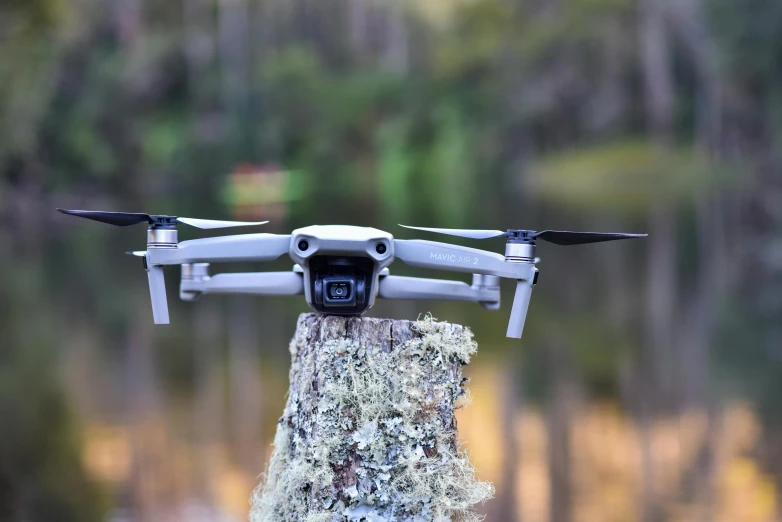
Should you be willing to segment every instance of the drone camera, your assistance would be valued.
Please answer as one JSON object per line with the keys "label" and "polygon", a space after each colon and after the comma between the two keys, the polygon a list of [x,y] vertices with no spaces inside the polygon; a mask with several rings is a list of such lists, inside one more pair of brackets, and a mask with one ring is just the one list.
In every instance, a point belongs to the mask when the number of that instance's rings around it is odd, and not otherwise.
{"label": "drone camera", "polygon": [[316,303],[321,304],[325,307],[354,307],[358,304],[362,304],[365,300],[365,283],[363,278],[356,279],[356,276],[328,276],[316,281]]}
{"label": "drone camera", "polygon": [[318,313],[347,316],[361,315],[373,305],[378,292],[380,274],[394,260],[394,243],[391,234],[372,228],[327,225],[323,226],[313,226],[295,230],[291,236],[289,254],[304,275],[304,291],[307,302]]}
{"label": "drone camera", "polygon": [[317,256],[310,260],[310,269],[312,276],[313,307],[321,313],[335,313],[343,315],[361,314],[368,306],[367,290],[370,285],[373,272],[373,265],[369,259],[352,257]]}
{"label": "drone camera", "polygon": [[[560,245],[576,245],[642,237],[646,234],[636,234],[510,229],[506,231],[409,227],[414,229],[472,239],[507,238],[504,257],[491,252],[438,242],[414,240],[395,240],[391,234],[374,228],[337,225],[310,226],[294,230],[291,235],[250,234],[191,240],[178,243],[177,223],[204,229],[257,225],[267,223],[209,220],[137,213],[58,209],[62,213],[118,226],[147,223],[147,251],[127,252],[142,258],[148,278],[153,317],[156,324],[169,324],[169,317],[163,266],[181,264],[180,298],[190,302],[207,293],[244,293],[268,295],[304,295],[308,304],[318,313],[346,316],[359,316],[372,306],[377,296],[394,299],[436,299],[477,302],[486,309],[495,310],[500,306],[500,277],[516,279],[516,289],[506,336],[513,338],[521,337],[533,287],[538,281],[535,241],[544,241]],[[274,261],[287,252],[294,264],[293,272],[238,273],[209,275],[209,262],[248,261]],[[411,266],[474,273],[472,285],[459,281],[390,276],[388,267],[397,258]]]}

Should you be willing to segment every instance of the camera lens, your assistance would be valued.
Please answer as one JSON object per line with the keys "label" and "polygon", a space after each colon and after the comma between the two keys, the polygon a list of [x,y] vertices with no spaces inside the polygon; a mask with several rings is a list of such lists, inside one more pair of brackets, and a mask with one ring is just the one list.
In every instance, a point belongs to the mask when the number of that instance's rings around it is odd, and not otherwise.
{"label": "camera lens", "polygon": [[[320,313],[333,313],[341,315],[350,315],[359,314],[365,310],[371,297],[369,283],[365,282],[368,276],[353,267],[344,265],[335,265],[330,268],[338,273],[323,274],[317,264],[321,257],[315,256],[315,273],[310,276],[315,278],[311,283],[312,306]],[[313,271],[313,264],[309,269]]]}
{"label": "camera lens", "polygon": [[378,254],[383,254],[385,253],[387,249],[385,245],[386,244],[380,243],[376,246],[376,250]]}
{"label": "camera lens", "polygon": [[346,283],[331,283],[328,287],[328,294],[331,299],[350,299],[350,289]]}
{"label": "camera lens", "polygon": [[298,243],[298,246],[299,250],[304,251],[305,251],[309,248],[309,244],[308,243],[306,240],[302,240]]}

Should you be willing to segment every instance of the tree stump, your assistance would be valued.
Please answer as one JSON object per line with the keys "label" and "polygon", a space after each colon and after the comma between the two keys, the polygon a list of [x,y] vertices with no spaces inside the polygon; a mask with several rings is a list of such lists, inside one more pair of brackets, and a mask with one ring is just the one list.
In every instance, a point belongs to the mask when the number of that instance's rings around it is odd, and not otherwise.
{"label": "tree stump", "polygon": [[250,517],[252,522],[424,522],[437,521],[462,522],[480,520],[471,507],[493,496],[493,485],[475,480],[473,467],[458,441],[454,410],[466,403],[461,368],[478,349],[469,329],[427,318],[417,322],[368,318],[351,318],[302,314],[290,347],[292,359],[288,400],[277,429],[272,456],[263,480],[254,492]]}

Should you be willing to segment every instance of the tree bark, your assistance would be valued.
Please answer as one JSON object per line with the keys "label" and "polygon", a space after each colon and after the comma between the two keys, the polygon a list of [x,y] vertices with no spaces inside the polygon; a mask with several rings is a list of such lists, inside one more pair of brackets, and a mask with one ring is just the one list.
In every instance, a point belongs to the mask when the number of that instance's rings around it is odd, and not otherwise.
{"label": "tree bark", "polygon": [[258,522],[316,522],[469,521],[478,520],[471,507],[493,496],[492,484],[476,481],[471,463],[459,447],[454,409],[463,405],[464,390],[461,368],[478,349],[468,328],[427,319],[418,322],[368,318],[351,318],[305,314],[299,317],[296,333],[290,345],[292,360],[288,401],[278,425],[273,452],[266,475],[254,494],[250,520]]}

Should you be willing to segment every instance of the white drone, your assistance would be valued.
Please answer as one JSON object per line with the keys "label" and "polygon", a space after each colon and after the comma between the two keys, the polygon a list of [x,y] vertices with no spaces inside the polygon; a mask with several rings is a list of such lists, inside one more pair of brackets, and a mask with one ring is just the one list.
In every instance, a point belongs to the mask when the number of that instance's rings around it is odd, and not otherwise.
{"label": "white drone", "polygon": [[[148,223],[147,250],[131,253],[142,258],[148,275],[154,323],[169,324],[169,317],[163,270],[165,265],[181,265],[180,299],[191,302],[206,294],[304,295],[308,304],[318,313],[347,316],[361,315],[371,307],[377,297],[389,299],[422,299],[477,302],[487,310],[498,310],[500,305],[499,281],[502,277],[516,280],[517,284],[506,337],[521,338],[532,289],[537,282],[535,240],[541,240],[560,245],[574,245],[642,237],[646,234],[517,230],[475,230],[411,227],[407,228],[473,239],[484,239],[505,236],[507,240],[504,256],[492,252],[432,241],[395,239],[391,234],[374,228],[342,225],[311,226],[298,229],[287,235],[257,233],[200,239],[178,242],[177,222],[203,229],[261,225],[268,222],[218,221],[139,213],[109,212],[57,209],[61,212],[119,226]],[[272,261],[286,254],[295,262],[292,272],[231,273],[209,276],[209,263]],[[389,275],[388,267],[396,258],[411,266],[474,274],[471,286],[463,282]]]}

